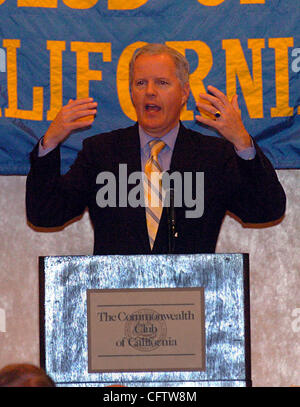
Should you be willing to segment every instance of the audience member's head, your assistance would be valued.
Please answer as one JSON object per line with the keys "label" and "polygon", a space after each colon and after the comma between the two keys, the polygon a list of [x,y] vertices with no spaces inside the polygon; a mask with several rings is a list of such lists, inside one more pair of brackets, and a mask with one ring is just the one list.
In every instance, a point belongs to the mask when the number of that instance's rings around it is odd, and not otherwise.
{"label": "audience member's head", "polygon": [[55,384],[51,378],[46,374],[44,370],[38,367],[31,364],[11,364],[4,367],[0,370],[0,387],[55,387]]}

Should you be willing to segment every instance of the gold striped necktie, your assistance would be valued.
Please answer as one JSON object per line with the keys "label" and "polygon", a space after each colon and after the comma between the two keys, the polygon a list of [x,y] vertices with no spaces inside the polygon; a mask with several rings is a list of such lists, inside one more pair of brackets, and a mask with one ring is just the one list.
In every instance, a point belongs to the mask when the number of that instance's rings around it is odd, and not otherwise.
{"label": "gold striped necktie", "polygon": [[165,146],[165,143],[161,140],[155,139],[150,141],[149,145],[151,149],[150,156],[145,165],[145,171],[144,190],[147,225],[150,245],[152,250],[157,232],[161,216],[162,210],[162,205],[161,176],[162,170],[159,164],[158,160],[158,156],[161,151]]}

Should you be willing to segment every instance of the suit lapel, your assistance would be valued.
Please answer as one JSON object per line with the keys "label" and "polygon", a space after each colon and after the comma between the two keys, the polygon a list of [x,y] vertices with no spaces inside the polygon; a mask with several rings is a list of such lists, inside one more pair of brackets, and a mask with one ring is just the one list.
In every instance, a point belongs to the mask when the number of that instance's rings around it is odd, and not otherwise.
{"label": "suit lapel", "polygon": [[139,126],[135,125],[127,129],[127,133],[124,134],[120,140],[120,144],[116,147],[118,151],[118,159],[119,163],[127,163],[128,172],[141,171],[140,148],[140,144],[138,132],[138,127]]}
{"label": "suit lapel", "polygon": [[[119,163],[127,163],[127,173],[128,177],[135,172],[141,172],[141,161],[140,142],[138,130],[138,124],[135,124],[124,137],[124,138],[118,147],[119,153]],[[126,209],[128,216],[128,233],[135,234],[143,248],[143,252],[147,253],[151,253],[149,241],[146,221],[145,208],[140,206],[134,208],[129,205]],[[128,185],[128,193],[134,187],[137,185]]]}
{"label": "suit lapel", "polygon": [[197,152],[194,148],[194,144],[189,133],[184,126],[180,124],[179,132],[176,141],[170,165],[170,171],[173,172],[178,171],[182,173],[186,171],[195,171],[195,160],[197,160]]}

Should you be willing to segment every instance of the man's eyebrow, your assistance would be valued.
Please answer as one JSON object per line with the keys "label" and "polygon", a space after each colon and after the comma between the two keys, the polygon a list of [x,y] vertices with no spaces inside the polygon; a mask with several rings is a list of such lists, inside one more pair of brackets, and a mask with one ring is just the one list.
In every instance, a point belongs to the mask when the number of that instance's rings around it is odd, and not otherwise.
{"label": "man's eyebrow", "polygon": [[[159,77],[153,77],[152,79],[155,81],[159,80],[163,80],[167,82],[171,82],[171,79],[169,77],[161,76],[163,77],[157,76]],[[137,77],[133,80],[134,82],[143,81],[148,81],[149,79],[150,78],[146,78],[142,76],[141,77]]]}

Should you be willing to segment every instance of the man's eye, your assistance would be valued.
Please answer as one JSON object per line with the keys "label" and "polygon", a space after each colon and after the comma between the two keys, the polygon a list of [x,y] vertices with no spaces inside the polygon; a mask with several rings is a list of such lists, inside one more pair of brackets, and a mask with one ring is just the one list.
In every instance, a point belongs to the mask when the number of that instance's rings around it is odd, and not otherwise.
{"label": "man's eye", "polygon": [[136,86],[140,86],[144,85],[145,82],[142,80],[140,80],[136,82]]}
{"label": "man's eye", "polygon": [[164,80],[160,80],[159,83],[161,85],[167,85],[168,83],[168,82]]}

